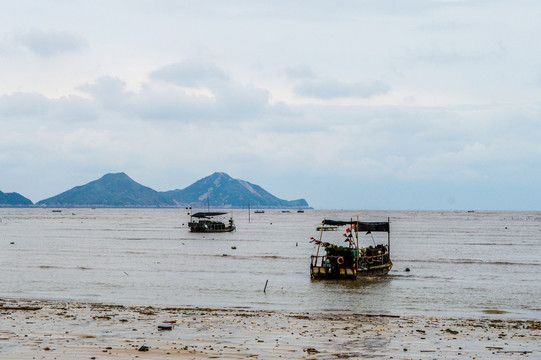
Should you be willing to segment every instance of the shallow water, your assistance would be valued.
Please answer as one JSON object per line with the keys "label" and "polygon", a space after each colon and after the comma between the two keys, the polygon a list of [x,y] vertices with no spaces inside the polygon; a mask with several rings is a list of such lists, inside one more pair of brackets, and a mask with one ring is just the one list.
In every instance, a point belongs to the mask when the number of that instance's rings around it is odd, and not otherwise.
{"label": "shallow water", "polygon": [[[490,316],[535,319],[541,318],[541,275],[541,212],[346,211],[308,210],[303,213],[266,210],[264,214],[251,213],[249,222],[247,210],[232,210],[238,231],[224,234],[190,234],[186,226],[189,218],[185,209],[62,209],[60,213],[47,209],[0,209],[0,297],[70,300],[128,304],[216,307],[237,307],[272,310],[348,310],[365,313],[437,315],[469,317]],[[315,246],[308,240],[319,235],[315,228],[324,219],[346,220],[358,216],[361,221],[384,221],[391,217],[391,255],[394,265],[388,276],[354,281],[313,281],[309,275],[309,262]],[[324,233],[324,241],[343,243],[343,231]],[[386,243],[388,234],[374,234],[375,241]],[[372,244],[372,236],[361,234],[365,246]]]}

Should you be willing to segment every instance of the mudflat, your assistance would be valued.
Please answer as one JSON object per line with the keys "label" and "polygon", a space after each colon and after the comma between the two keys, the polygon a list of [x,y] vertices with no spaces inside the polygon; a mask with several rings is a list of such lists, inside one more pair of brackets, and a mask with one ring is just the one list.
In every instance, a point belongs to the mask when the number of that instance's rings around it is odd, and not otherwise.
{"label": "mudflat", "polygon": [[339,359],[348,358],[387,359],[427,359],[450,358],[480,359],[495,358],[541,358],[541,321],[499,319],[495,313],[486,318],[450,318],[419,316],[395,316],[341,312],[317,312],[259,311],[243,309],[178,307],[123,306],[91,303],[0,299],[0,359],[208,359],[212,358],[235,359]]}

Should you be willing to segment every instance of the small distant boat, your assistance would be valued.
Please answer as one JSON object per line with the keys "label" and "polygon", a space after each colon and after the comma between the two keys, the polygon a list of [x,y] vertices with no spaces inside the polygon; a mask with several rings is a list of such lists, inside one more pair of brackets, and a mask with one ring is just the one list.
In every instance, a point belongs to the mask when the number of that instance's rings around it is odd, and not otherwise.
{"label": "small distant boat", "polygon": [[304,213],[304,210],[300,209],[301,210],[297,210],[297,213]]}
{"label": "small distant boat", "polygon": [[288,210],[283,210],[280,212],[285,213],[290,213],[290,211]]}
{"label": "small distant boat", "polygon": [[190,215],[190,221],[188,225],[190,229],[190,232],[205,233],[210,233],[231,232],[236,229],[232,217],[229,218],[227,226],[224,222],[215,219],[215,217],[220,216],[228,214],[224,212],[208,212],[200,212]]}
{"label": "small distant boat", "polygon": [[337,231],[338,227],[336,226],[319,226],[315,228],[317,229],[315,230],[320,231]]}
{"label": "small distant boat", "polygon": [[254,213],[259,213],[257,214],[265,213],[265,211],[263,210],[258,210],[254,211]]}
{"label": "small distant boat", "polygon": [[[320,228],[320,235],[319,239],[311,238],[311,242],[317,243],[316,254],[311,256],[310,271],[312,279],[354,279],[358,277],[384,275],[388,273],[393,265],[390,258],[390,219],[386,222],[363,222],[351,220],[347,221],[323,220]],[[344,236],[348,244],[345,246],[336,245],[322,240],[323,232],[330,226],[347,226]],[[387,245],[383,244],[376,245],[373,237],[374,246],[362,247],[359,246],[359,232],[364,232],[368,235],[374,232],[387,232]],[[324,250],[325,254],[319,254]]]}

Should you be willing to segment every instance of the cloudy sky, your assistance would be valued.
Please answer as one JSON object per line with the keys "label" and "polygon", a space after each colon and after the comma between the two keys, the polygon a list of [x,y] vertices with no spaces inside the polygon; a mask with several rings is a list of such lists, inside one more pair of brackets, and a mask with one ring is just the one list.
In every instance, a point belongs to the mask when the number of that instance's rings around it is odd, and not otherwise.
{"label": "cloudy sky", "polygon": [[315,208],[372,209],[454,209],[541,210],[541,20],[541,3],[536,0],[436,0],[184,1],[178,0],[0,1],[0,191],[20,193],[35,202],[96,179],[109,172],[125,172],[137,182],[160,191],[182,188],[218,170],[259,185],[278,197],[288,199],[304,198]]}

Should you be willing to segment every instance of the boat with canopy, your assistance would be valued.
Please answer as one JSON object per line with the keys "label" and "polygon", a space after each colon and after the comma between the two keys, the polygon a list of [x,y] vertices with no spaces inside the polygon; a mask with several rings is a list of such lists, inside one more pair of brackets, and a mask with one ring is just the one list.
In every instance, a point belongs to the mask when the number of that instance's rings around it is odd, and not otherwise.
{"label": "boat with canopy", "polygon": [[212,212],[208,211],[206,212],[198,212],[190,215],[190,220],[188,224],[190,232],[207,233],[231,232],[236,229],[232,217],[230,217],[227,224],[219,220],[215,217],[226,215],[226,212]]}
{"label": "boat with canopy", "polygon": [[[364,276],[373,276],[384,275],[389,272],[393,265],[390,256],[390,219],[386,222],[362,222],[357,220],[343,221],[323,219],[320,231],[319,239],[311,238],[311,242],[316,243],[315,254],[311,256],[310,269],[311,277],[315,279],[353,279]],[[338,245],[328,242],[323,242],[323,228],[327,226],[346,227],[344,235],[346,245]],[[373,232],[387,232],[387,244],[377,244],[373,236]],[[359,244],[360,236],[358,236],[363,233],[371,238],[373,245],[361,247]]]}

